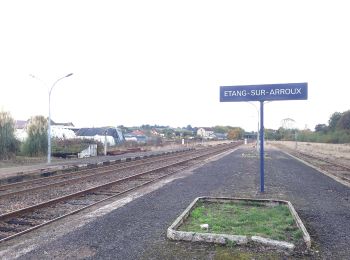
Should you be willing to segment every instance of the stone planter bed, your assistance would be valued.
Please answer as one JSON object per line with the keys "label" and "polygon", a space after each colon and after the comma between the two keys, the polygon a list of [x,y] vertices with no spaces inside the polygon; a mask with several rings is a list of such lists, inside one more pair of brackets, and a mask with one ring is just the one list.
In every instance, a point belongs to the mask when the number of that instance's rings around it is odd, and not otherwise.
{"label": "stone planter bed", "polygon": [[[203,223],[201,232],[183,231],[180,229],[189,221],[191,213],[199,204],[203,205],[206,203],[234,203],[247,206],[252,205],[256,205],[262,208],[271,208],[280,205],[286,205],[295,222],[295,228],[300,230],[305,245],[309,248],[311,247],[311,239],[306,229],[290,201],[267,199],[256,199],[234,198],[222,198],[200,197],[195,199],[167,230],[167,237],[172,240],[179,240],[195,242],[205,242],[221,244],[246,244],[251,241],[265,245],[292,251],[295,247],[294,243],[290,241],[283,241],[269,238],[266,236],[263,237],[258,234],[253,235],[251,234],[247,235],[241,234],[220,234],[210,231],[211,227],[204,223]],[[233,213],[231,217],[235,217]]]}

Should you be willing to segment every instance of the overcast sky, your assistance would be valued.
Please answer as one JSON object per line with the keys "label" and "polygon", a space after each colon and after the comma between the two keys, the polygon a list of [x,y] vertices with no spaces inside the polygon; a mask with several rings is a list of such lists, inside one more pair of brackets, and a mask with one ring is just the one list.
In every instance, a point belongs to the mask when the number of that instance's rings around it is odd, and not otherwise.
{"label": "overcast sky", "polygon": [[[61,122],[72,122],[77,126],[105,126],[153,124],[176,126],[208,126],[223,125],[240,126],[249,131],[257,129],[258,103],[219,103],[219,86],[308,82],[309,99],[305,101],[275,101],[265,105],[265,127],[277,129],[285,117],[296,120],[296,127],[314,129],[315,124],[326,123],[332,113],[350,110],[350,11],[347,1],[279,1],[231,1],[180,0],[138,1],[90,1],[86,0],[34,1],[1,0],[0,5],[0,91],[0,109],[10,112],[15,119],[25,120],[34,115],[48,115],[48,90],[57,79],[70,73],[75,74],[58,82],[52,92],[52,119]],[[31,78],[30,74],[36,75],[37,79]]]}

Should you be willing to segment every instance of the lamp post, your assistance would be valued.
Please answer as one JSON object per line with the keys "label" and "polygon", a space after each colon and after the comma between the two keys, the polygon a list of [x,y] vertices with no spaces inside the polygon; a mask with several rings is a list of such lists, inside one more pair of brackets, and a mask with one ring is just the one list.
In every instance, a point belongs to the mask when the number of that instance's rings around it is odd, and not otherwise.
{"label": "lamp post", "polygon": [[58,79],[54,82],[49,91],[49,109],[48,126],[48,144],[47,159],[47,163],[50,164],[51,162],[51,94],[53,89],[58,82],[63,79],[69,77],[73,75],[73,73],[70,73],[65,76]]}
{"label": "lamp post", "polygon": [[[51,162],[51,94],[53,89],[58,82],[63,79],[69,77],[73,75],[73,73],[72,73],[67,74],[67,75],[56,80],[51,87],[48,92],[49,98],[49,106],[48,125],[48,144],[47,159],[47,163],[50,164]],[[42,82],[43,84],[44,82],[34,75],[32,74],[29,75],[29,76]]]}

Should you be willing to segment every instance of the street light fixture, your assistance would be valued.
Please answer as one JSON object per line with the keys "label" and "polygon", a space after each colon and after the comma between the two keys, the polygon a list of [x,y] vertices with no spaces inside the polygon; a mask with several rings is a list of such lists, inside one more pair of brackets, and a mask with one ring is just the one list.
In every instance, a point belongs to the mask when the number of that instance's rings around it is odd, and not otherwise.
{"label": "street light fixture", "polygon": [[72,73],[67,74],[67,75],[56,80],[52,86],[49,91],[49,110],[48,127],[48,148],[47,163],[50,164],[51,162],[51,93],[56,84],[61,80],[65,78],[69,77],[73,75],[73,73]]}
{"label": "street light fixture", "polygon": [[[48,142],[47,159],[47,163],[50,164],[51,162],[51,94],[53,89],[58,82],[63,79],[69,77],[73,75],[73,73],[70,73],[56,80],[53,84],[49,90],[48,95],[49,93],[49,109],[48,126]],[[30,76],[36,79],[41,80],[35,76],[31,74]]]}

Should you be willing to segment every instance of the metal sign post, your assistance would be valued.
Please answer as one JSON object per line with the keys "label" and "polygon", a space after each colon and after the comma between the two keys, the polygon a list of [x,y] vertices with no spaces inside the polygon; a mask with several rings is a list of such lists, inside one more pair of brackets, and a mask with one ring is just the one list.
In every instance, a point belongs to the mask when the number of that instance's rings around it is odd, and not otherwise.
{"label": "metal sign post", "polygon": [[264,101],[260,101],[260,191],[263,192],[264,192]]}
{"label": "metal sign post", "polygon": [[220,102],[229,102],[260,101],[260,191],[264,193],[264,101],[289,100],[307,100],[308,96],[308,87],[307,83],[288,83],[284,84],[277,84],[255,85],[227,86],[220,86]]}

